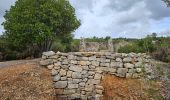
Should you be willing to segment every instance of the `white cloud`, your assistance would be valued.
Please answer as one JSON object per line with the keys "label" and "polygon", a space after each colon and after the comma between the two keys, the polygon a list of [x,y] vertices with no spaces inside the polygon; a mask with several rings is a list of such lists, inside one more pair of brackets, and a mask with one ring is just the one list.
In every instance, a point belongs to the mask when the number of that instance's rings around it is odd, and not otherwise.
{"label": "white cloud", "polygon": [[[165,19],[170,19],[170,12],[169,14],[170,8],[167,8],[165,4],[160,0],[70,0],[71,4],[75,7],[77,17],[81,20],[81,26],[74,33],[76,38],[83,37],[91,37],[95,36],[100,37],[110,36],[115,37],[123,37],[136,38],[140,38],[145,36],[153,31],[156,32],[166,31],[170,27],[170,23],[165,21]],[[2,16],[4,13],[5,9],[9,9],[10,5],[14,3],[15,0],[2,0],[4,1],[0,1],[0,9],[3,11],[0,11],[0,24],[2,21]],[[2,25],[0,28],[0,34],[2,30]],[[157,25],[158,23],[159,21],[159,25]]]}

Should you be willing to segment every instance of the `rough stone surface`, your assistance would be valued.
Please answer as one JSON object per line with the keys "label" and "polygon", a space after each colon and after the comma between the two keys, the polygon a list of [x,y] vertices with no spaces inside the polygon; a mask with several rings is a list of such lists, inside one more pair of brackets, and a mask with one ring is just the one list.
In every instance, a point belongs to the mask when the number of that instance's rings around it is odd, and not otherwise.
{"label": "rough stone surface", "polygon": [[111,62],[110,66],[114,68],[119,68],[123,67],[123,63],[119,62]]}
{"label": "rough stone surface", "polygon": [[54,62],[50,59],[45,59],[47,60],[41,60],[40,63],[41,66],[46,66],[52,64]]}
{"label": "rough stone surface", "polygon": [[62,88],[66,88],[67,84],[67,81],[59,81],[54,84],[55,86],[55,88],[60,88],[58,89]]}
{"label": "rough stone surface", "polygon": [[128,63],[126,63],[124,64],[125,68],[130,68],[130,69],[134,68],[134,64]]}
{"label": "rough stone surface", "polygon": [[61,76],[59,75],[55,75],[53,79],[53,81],[57,82],[58,81],[60,80]]}
{"label": "rough stone surface", "polygon": [[55,52],[51,51],[47,51],[49,52],[43,52],[43,55],[48,57],[51,56],[55,55]]}
{"label": "rough stone surface", "polygon": [[130,57],[126,57],[128,58],[124,58],[123,61],[123,62],[127,62],[127,63],[132,61],[132,58]]}
{"label": "rough stone surface", "polygon": [[74,65],[75,66],[70,66],[69,68],[71,71],[80,72],[82,71],[82,68],[80,66]]}
{"label": "rough stone surface", "polygon": [[49,69],[53,78],[54,86],[56,89],[60,89],[63,91],[59,94],[65,97],[71,99],[94,100],[100,100],[100,98],[103,94],[104,89],[101,85],[100,87],[100,82],[104,74],[107,73],[118,76],[118,77],[129,78],[139,78],[143,69],[144,69],[147,74],[150,74],[152,71],[151,67],[153,66],[148,62],[150,61],[150,57],[149,57],[144,54],[136,54],[132,53],[128,54],[123,53],[101,52],[79,52],[63,53],[57,52],[59,53],[51,53],[51,55],[48,51],[47,53],[43,53],[41,62],[39,63],[43,66],[44,66]]}
{"label": "rough stone surface", "polygon": [[72,78],[78,79],[82,78],[82,76],[80,72],[73,72],[72,74]]}
{"label": "rough stone surface", "polygon": [[117,73],[119,77],[125,77],[127,72],[128,72],[128,69],[126,68],[118,68]]}

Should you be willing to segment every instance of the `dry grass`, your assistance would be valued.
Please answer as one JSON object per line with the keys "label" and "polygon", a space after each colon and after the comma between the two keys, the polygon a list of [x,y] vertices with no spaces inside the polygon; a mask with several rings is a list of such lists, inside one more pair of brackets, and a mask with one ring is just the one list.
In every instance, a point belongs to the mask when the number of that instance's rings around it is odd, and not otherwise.
{"label": "dry grass", "polygon": [[52,87],[52,83],[51,76],[47,69],[43,68],[38,66],[38,64],[20,64],[22,65],[18,65],[0,69],[0,100],[53,100],[54,98],[54,91]]}

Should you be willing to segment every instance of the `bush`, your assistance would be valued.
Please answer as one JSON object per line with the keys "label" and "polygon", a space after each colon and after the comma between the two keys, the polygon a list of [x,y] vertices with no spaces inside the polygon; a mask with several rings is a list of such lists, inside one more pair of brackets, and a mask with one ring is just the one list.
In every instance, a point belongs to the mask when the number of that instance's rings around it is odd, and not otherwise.
{"label": "bush", "polygon": [[170,62],[170,48],[166,47],[162,47],[158,48],[155,52],[151,53],[151,54],[154,59],[166,62]]}

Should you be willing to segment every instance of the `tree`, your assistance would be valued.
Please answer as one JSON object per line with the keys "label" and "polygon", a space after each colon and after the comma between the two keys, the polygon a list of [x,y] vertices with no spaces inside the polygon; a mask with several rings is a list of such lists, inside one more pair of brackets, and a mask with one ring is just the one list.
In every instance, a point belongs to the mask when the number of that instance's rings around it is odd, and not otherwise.
{"label": "tree", "polygon": [[163,1],[168,5],[166,6],[170,6],[170,0],[161,0]]}
{"label": "tree", "polygon": [[10,44],[12,48],[12,50],[15,50],[21,52],[25,50],[28,50],[28,48],[38,49],[38,52],[41,53],[45,51],[49,51],[50,50],[53,43],[56,39],[58,39],[65,43],[69,43],[73,36],[72,37],[71,33],[80,26],[80,21],[76,18],[75,14],[75,10],[70,4],[68,0],[17,0],[14,6],[11,6],[10,10],[6,12],[5,17],[4,15],[5,21],[5,22],[1,24],[4,25],[5,31],[4,35],[6,39]]}

